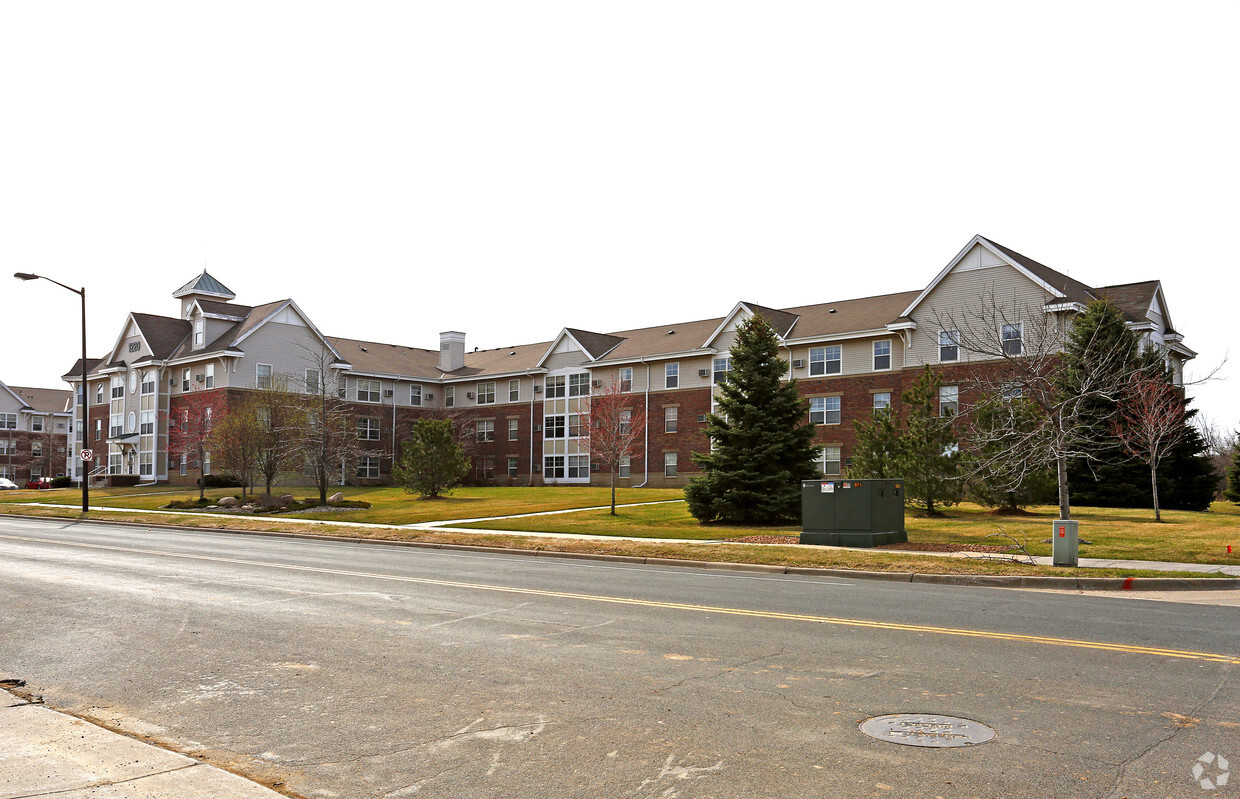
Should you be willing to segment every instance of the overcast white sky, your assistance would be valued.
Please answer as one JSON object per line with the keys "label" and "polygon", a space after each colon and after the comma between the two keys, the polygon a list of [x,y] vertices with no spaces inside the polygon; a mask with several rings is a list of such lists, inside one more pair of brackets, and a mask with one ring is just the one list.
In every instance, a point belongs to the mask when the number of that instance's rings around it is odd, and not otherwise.
{"label": "overcast white sky", "polygon": [[247,305],[292,296],[325,333],[436,349],[439,330],[462,329],[472,349],[549,340],[563,325],[605,331],[723,315],[741,298],[779,307],[921,288],[978,232],[1092,285],[1162,279],[1174,324],[1201,355],[1191,371],[1202,372],[1233,354],[1219,381],[1194,390],[1200,407],[1223,426],[1240,426],[1236,232],[1240,178],[1240,5],[1236,2],[1143,3],[511,2],[490,3],[64,3],[4,2],[0,13],[0,381],[54,387],[80,351],[77,298],[47,283],[19,283],[7,274],[32,270],[87,289],[91,356],[110,348],[128,310],[176,315],[172,291],[206,266]]}

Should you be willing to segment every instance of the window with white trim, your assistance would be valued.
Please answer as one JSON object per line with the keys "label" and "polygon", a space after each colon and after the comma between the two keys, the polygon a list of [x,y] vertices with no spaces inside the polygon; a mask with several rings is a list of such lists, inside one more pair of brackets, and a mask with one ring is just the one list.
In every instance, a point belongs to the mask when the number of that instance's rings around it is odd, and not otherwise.
{"label": "window with white trim", "polygon": [[940,416],[947,417],[953,417],[958,415],[959,407],[959,386],[941,386],[939,390],[939,410]]}
{"label": "window with white trim", "polygon": [[665,407],[664,411],[665,419],[665,433],[676,433],[678,426],[678,407]]}
{"label": "window with white trim", "polygon": [[357,477],[363,479],[378,479],[380,475],[380,458],[371,456],[363,456],[358,459],[357,472]]}
{"label": "window with white trim", "polygon": [[273,368],[271,364],[256,364],[256,387],[260,389],[268,389],[272,388],[273,374]]}
{"label": "window with white trim", "polygon": [[872,395],[872,406],[875,413],[882,412],[889,412],[891,405],[891,392],[877,392]]}
{"label": "window with white trim", "polygon": [[475,459],[474,463],[475,469],[475,477],[480,481],[488,481],[494,478],[495,461],[493,456],[487,456]]}
{"label": "window with white trim", "polygon": [[620,456],[618,463],[618,478],[629,478],[631,475],[631,462],[629,456]]}
{"label": "window with white trim", "polygon": [[873,342],[873,371],[880,371],[892,369],[892,346],[890,340],[881,340]]}
{"label": "window with white trim", "polygon": [[837,446],[830,446],[821,448],[815,462],[822,474],[827,475],[839,475],[841,471],[841,448]]}
{"label": "window with white trim", "polygon": [[364,440],[379,440],[381,436],[381,429],[380,422],[377,418],[365,417],[359,417],[357,421],[358,427],[358,438]]}
{"label": "window with white trim", "polygon": [[190,390],[191,374],[191,370],[188,368],[183,368],[181,387],[182,392],[187,392]]}
{"label": "window with white trim", "polygon": [[421,406],[423,397],[422,392],[422,386],[418,384],[413,384],[410,388],[410,406]]}
{"label": "window with white trim", "polygon": [[520,399],[520,379],[509,379],[509,402],[518,402]]}
{"label": "window with white trim", "polygon": [[306,369],[304,372],[304,390],[306,394],[317,395],[322,394],[324,389],[321,372],[316,369]]}
{"label": "window with white trim", "polygon": [[154,453],[150,452],[143,452],[139,454],[139,474],[143,476],[153,476]]}
{"label": "window with white trim", "polygon": [[111,379],[111,399],[120,399],[124,397],[125,393],[123,376],[113,376]]}
{"label": "window with white trim", "polygon": [[41,457],[43,453],[42,442],[35,441],[31,443],[31,457]]}
{"label": "window with white trim", "polygon": [[944,363],[949,362],[955,362],[959,360],[959,332],[955,330],[939,332],[939,361]]}
{"label": "window with white trim", "polygon": [[214,364],[207,364],[205,367],[205,387],[208,389],[214,388],[215,384],[215,373]]}
{"label": "window with white trim", "polygon": [[507,471],[508,477],[514,479],[518,477],[519,471],[519,460],[517,456],[507,456]]}
{"label": "window with white trim", "polygon": [[116,438],[124,434],[124,422],[123,413],[114,413],[110,415],[109,434],[109,438]]}
{"label": "window with white trim", "polygon": [[678,388],[679,382],[679,363],[669,363],[665,365],[665,388],[671,389]]}
{"label": "window with white trim", "polygon": [[678,453],[672,452],[664,453],[664,474],[665,478],[673,478],[677,477],[678,461]]}
{"label": "window with white trim", "polygon": [[17,424],[18,414],[14,413],[0,413],[0,429],[8,429],[17,430]]}
{"label": "window with white trim", "polygon": [[1008,356],[1020,356],[1023,352],[1023,323],[1017,323],[1015,324],[1006,324],[1002,325],[1001,337],[1003,353]]}
{"label": "window with white trim", "polygon": [[545,479],[562,479],[565,475],[565,456],[560,455],[558,456],[544,456],[544,470],[543,474]]}
{"label": "window with white trim", "polygon": [[200,315],[195,318],[193,325],[194,337],[194,347],[200,347],[204,344],[205,334],[205,322],[202,316]]}
{"label": "window with white trim", "polygon": [[4,455],[15,454],[15,442],[11,439],[0,439],[0,455]]}
{"label": "window with white trim", "polygon": [[139,429],[140,435],[153,435],[155,431],[155,411],[143,411],[141,414],[140,427]]}
{"label": "window with white trim", "polygon": [[455,403],[455,386],[444,386],[444,401],[445,407],[454,407]]}
{"label": "window with white trim", "polygon": [[842,367],[842,345],[832,345],[823,347],[811,348],[809,352],[809,376],[818,376],[841,373]]}
{"label": "window with white trim", "polygon": [[477,405],[494,404],[496,401],[496,385],[494,381],[477,383],[476,388],[476,401]]}
{"label": "window with white trim", "polygon": [[731,371],[732,366],[730,357],[721,357],[712,359],[712,384],[719,385],[724,374],[726,374]]}
{"label": "window with white trim", "polygon": [[545,390],[546,398],[561,398],[565,396],[565,388],[566,384],[564,375],[550,376],[545,379]]}
{"label": "window with white trim", "polygon": [[544,438],[564,438],[566,433],[566,417],[563,415],[544,416]]}
{"label": "window with white trim", "polygon": [[571,455],[567,457],[567,478],[574,479],[589,478],[590,470],[590,461],[588,455]]}
{"label": "window with white trim", "polygon": [[31,416],[31,432],[42,432],[44,428],[44,420],[42,416]]}
{"label": "window with white trim", "polygon": [[492,442],[495,440],[494,429],[494,420],[477,420],[475,424],[476,440],[481,443]]}
{"label": "window with white trim", "polygon": [[514,441],[518,440],[519,432],[519,420],[515,418],[510,418],[508,421],[508,441]]}
{"label": "window with white trim", "polygon": [[590,392],[590,377],[588,373],[577,373],[568,376],[569,396],[589,396]]}
{"label": "window with white trim", "polygon": [[621,410],[619,413],[619,419],[617,432],[622,435],[628,434],[631,430],[632,410]]}
{"label": "window with white trim", "polygon": [[811,424],[822,425],[833,425],[840,424],[841,418],[841,397],[837,396],[810,398],[810,412],[809,419]]}
{"label": "window with white trim", "polygon": [[581,437],[582,433],[581,416],[580,414],[568,414],[568,437],[573,438]]}
{"label": "window with white trim", "polygon": [[633,385],[633,367],[624,367],[619,370],[619,383],[621,392],[631,392]]}
{"label": "window with white trim", "polygon": [[357,401],[362,402],[376,403],[380,402],[381,390],[381,381],[370,379],[359,379],[357,382]]}
{"label": "window with white trim", "polygon": [[95,404],[103,404],[103,399],[104,385],[101,381],[96,387]]}
{"label": "window with white trim", "polygon": [[[141,393],[143,396],[152,395],[156,392],[156,386],[157,376],[155,370],[147,370],[142,374],[141,383]],[[208,366],[209,374],[213,374],[213,366]]]}

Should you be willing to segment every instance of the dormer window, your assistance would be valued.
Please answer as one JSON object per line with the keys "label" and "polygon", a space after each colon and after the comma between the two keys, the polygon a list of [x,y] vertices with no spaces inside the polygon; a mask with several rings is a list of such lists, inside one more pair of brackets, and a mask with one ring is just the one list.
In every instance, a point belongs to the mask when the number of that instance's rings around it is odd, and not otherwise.
{"label": "dormer window", "polygon": [[203,346],[205,337],[205,325],[203,317],[200,315],[195,318],[193,325],[194,335],[194,346],[199,347]]}

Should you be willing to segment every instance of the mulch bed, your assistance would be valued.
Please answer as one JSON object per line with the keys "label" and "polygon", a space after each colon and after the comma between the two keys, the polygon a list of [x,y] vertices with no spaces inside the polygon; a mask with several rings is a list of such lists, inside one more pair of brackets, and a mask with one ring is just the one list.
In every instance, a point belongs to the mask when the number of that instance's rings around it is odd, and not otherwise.
{"label": "mulch bed", "polygon": [[[1005,553],[1010,551],[1010,547],[1001,545],[963,544],[919,542],[907,542],[879,546],[872,549],[896,550],[928,552],[960,552]],[[730,542],[766,544],[799,544],[799,535],[753,535],[724,539]]]}

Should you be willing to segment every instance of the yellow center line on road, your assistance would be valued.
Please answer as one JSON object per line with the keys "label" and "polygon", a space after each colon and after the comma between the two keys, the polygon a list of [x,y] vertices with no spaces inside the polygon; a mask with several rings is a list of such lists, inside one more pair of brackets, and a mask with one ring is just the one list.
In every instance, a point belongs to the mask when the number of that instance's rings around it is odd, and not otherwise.
{"label": "yellow center line on road", "polygon": [[1215,653],[1042,636],[890,622],[871,621],[845,618],[661,601],[445,580],[251,560],[216,556],[169,552],[111,545],[71,542],[0,534],[0,539],[201,561],[224,563],[303,572],[375,579],[434,586],[632,606],[786,621],[796,621],[820,624],[1039,644],[1240,665],[1240,656]]}

